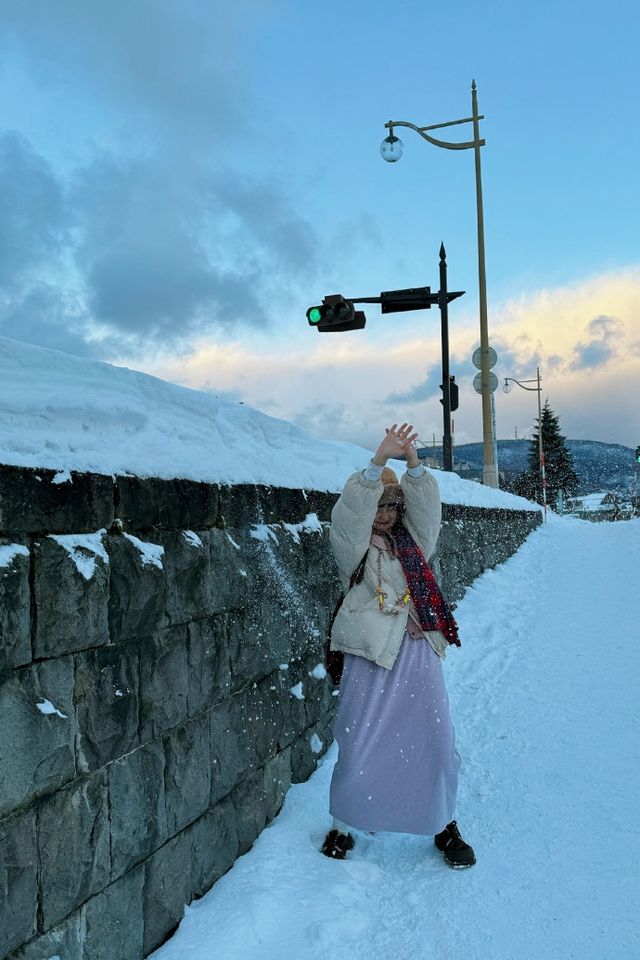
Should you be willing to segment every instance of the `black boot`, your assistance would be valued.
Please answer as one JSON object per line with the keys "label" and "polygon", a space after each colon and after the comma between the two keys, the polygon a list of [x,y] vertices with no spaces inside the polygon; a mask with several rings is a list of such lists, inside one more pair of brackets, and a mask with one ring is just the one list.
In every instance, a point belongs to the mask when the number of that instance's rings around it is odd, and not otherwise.
{"label": "black boot", "polygon": [[458,829],[455,819],[446,826],[444,830],[433,838],[435,845],[443,854],[445,860],[450,867],[459,869],[469,867],[476,863],[475,855],[471,846],[463,840]]}
{"label": "black boot", "polygon": [[321,849],[322,854],[330,858],[344,860],[348,851],[354,847],[355,843],[353,837],[349,834],[344,834],[333,828],[327,835]]}

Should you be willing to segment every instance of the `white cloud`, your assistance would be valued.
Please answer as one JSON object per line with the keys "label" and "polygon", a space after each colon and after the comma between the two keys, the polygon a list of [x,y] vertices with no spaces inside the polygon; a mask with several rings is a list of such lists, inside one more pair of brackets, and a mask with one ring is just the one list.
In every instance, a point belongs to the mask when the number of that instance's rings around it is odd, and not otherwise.
{"label": "white cloud", "polygon": [[[433,324],[426,336],[398,335],[397,329],[374,336],[369,330],[347,335],[318,335],[310,331],[268,347],[268,340],[253,348],[250,342],[226,344],[204,343],[189,357],[157,365],[149,371],[187,385],[234,392],[246,402],[297,423],[319,436],[351,440],[368,447],[375,443],[386,423],[398,418],[413,420],[425,441],[442,435],[442,409],[438,401],[440,346],[438,333]],[[567,287],[545,290],[493,307],[489,318],[499,359],[495,371],[498,377],[533,378],[539,364],[543,380],[543,399],[548,396],[567,436],[634,444],[640,436],[640,406],[636,402],[640,368],[636,327],[640,309],[640,268],[601,275]],[[479,340],[474,319],[468,316],[451,323],[451,371],[459,374],[461,408],[453,415],[459,443],[481,439],[480,399],[471,386],[474,371],[468,359]],[[537,413],[536,395],[516,388],[506,397],[499,388],[496,397],[498,436],[512,437],[517,426],[520,437],[530,428]],[[405,402],[389,400],[394,394],[409,394]],[[423,400],[419,385],[425,385]]]}

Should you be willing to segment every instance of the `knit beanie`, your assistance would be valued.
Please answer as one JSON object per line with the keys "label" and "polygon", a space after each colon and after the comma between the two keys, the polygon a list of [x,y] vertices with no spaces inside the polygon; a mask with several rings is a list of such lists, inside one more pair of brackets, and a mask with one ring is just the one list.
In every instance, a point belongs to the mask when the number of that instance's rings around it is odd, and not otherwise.
{"label": "knit beanie", "polygon": [[396,475],[390,468],[385,467],[382,472],[381,479],[384,485],[384,490],[377,506],[390,505],[394,505],[401,509],[404,505],[404,494]]}

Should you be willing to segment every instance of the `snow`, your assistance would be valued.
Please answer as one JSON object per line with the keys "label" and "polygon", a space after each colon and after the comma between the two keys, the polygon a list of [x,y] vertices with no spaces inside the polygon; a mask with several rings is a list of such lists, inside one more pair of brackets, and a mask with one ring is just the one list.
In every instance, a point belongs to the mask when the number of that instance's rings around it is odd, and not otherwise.
{"label": "snow", "polygon": [[607,509],[607,505],[603,504],[603,500],[608,496],[609,491],[601,491],[578,497],[572,498],[570,502],[571,509],[577,509],[587,511],[598,511],[603,509]]}
{"label": "snow", "polygon": [[292,944],[297,960],[459,960],[604,960],[636,960],[640,955],[637,804],[640,782],[638,763],[638,715],[640,664],[637,589],[640,560],[640,520],[596,524],[552,515],[510,560],[478,579],[456,609],[463,644],[444,663],[462,765],[456,816],[463,834],[475,847],[478,864],[466,872],[449,870],[429,838],[387,834],[356,834],[356,846],[345,862],[330,861],[317,852],[331,823],[327,792],[337,749],[334,744],[309,782],[292,786],[279,816],[206,896],[191,905],[174,937],[153,954],[154,960],[272,960]]}
{"label": "snow", "polygon": [[271,540],[278,544],[278,540],[273,528],[277,524],[255,524],[250,528],[249,535],[253,538],[266,543]]}
{"label": "snow", "polygon": [[163,569],[162,557],[164,556],[164,546],[149,542],[143,541],[128,533],[122,535],[133,544],[139,550],[142,565],[148,565],[155,566],[160,569]]}
{"label": "snow", "polygon": [[323,664],[319,662],[313,669],[309,674],[311,676],[315,679],[320,680],[325,679],[327,672]]}
{"label": "snow", "polygon": [[61,712],[47,699],[44,699],[35,705],[42,715],[56,715],[61,718],[67,719],[67,716]]}
{"label": "snow", "polygon": [[14,543],[8,544],[0,545],[0,568],[9,567],[17,556],[29,556],[29,551],[26,546]]}
{"label": "snow", "polygon": [[[169,479],[180,478],[219,484],[263,484],[303,490],[340,491],[351,473],[366,466],[372,453],[352,443],[317,440],[296,426],[239,403],[230,402],[210,393],[188,389],[129,369],[80,358],[0,337],[0,463],[56,470],[55,482],[70,482],[72,471]],[[533,510],[539,509],[524,499],[435,470],[443,502]],[[403,471],[404,464],[392,464],[398,473]]]}
{"label": "snow", "polygon": [[290,687],[290,692],[293,696],[299,700],[303,700],[305,699],[303,691],[303,687],[302,682],[299,682],[291,688]]}
{"label": "snow", "polygon": [[101,540],[106,533],[104,528],[95,533],[55,535],[50,535],[49,538],[55,541],[67,551],[75,564],[79,572],[85,580],[89,580],[94,576],[96,556],[100,558],[105,564],[109,565],[109,558],[106,550]]}
{"label": "snow", "polygon": [[69,469],[58,472],[51,480],[52,484],[59,485],[65,483],[72,483],[72,477]]}
{"label": "snow", "polygon": [[200,548],[203,548],[203,543],[200,537],[194,532],[190,530],[183,530],[182,533],[185,540],[192,546]]}
{"label": "snow", "polygon": [[309,533],[323,533],[323,526],[316,513],[310,513],[305,516],[304,520],[296,524],[282,522],[281,524],[284,529],[291,534],[295,542],[299,544],[300,540],[299,534],[302,532]]}
{"label": "snow", "polygon": [[310,745],[313,753],[320,753],[323,748],[323,741],[314,732],[310,738]]}

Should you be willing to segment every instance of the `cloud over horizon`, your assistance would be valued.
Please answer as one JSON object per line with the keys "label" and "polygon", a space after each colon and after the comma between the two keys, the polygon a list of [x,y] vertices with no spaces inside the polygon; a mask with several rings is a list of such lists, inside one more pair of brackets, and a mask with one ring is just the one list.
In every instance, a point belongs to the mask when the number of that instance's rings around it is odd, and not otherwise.
{"label": "cloud over horizon", "polygon": [[[372,447],[383,423],[402,417],[413,420],[425,441],[442,434],[439,361],[428,366],[426,377],[418,378],[422,358],[439,357],[439,335],[403,337],[400,342],[394,332],[375,337],[364,331],[346,335],[302,336],[289,343],[285,353],[264,340],[254,348],[249,342],[228,344],[204,342],[190,356],[146,367],[152,373],[197,388],[232,390],[247,403],[301,425],[318,436],[339,438]],[[495,396],[499,437],[511,437],[516,426],[521,437],[532,428],[537,412],[536,394],[515,387],[506,397],[501,389],[504,376],[527,380],[535,378],[537,365],[541,368],[543,399],[548,398],[567,436],[631,444],[640,431],[637,397],[616,387],[623,371],[638,383],[640,379],[640,352],[633,350],[640,307],[640,267],[594,277],[553,290],[548,289],[493,307],[491,319],[498,362],[494,369],[500,384]],[[481,438],[480,399],[471,385],[476,371],[469,359],[479,339],[474,318],[467,317],[452,322],[450,341],[451,368],[460,387],[460,409],[454,414],[458,443]],[[605,348],[598,368],[589,364],[589,350]],[[611,397],[616,400],[615,417],[611,412]],[[606,303],[611,314],[600,312]]]}

